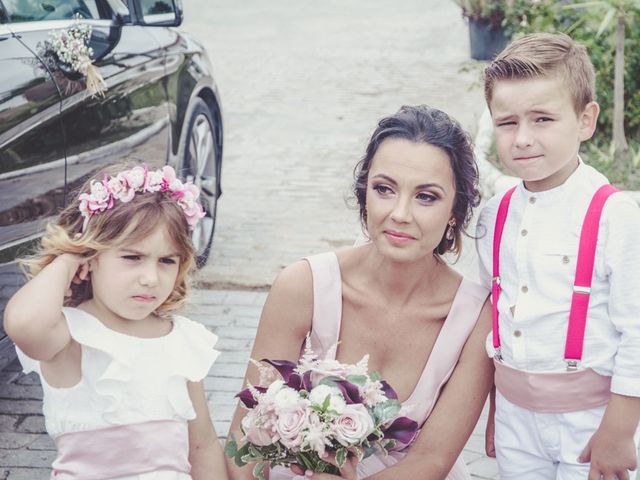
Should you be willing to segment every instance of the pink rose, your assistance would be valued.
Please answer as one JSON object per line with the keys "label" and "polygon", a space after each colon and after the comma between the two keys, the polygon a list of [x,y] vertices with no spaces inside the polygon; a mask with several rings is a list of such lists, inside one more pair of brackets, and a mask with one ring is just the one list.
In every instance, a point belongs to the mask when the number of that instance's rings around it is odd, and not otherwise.
{"label": "pink rose", "polygon": [[278,434],[283,445],[288,448],[294,448],[299,446],[302,442],[302,431],[308,426],[309,420],[309,411],[304,403],[299,403],[297,406],[288,408],[279,412],[275,427]]}
{"label": "pink rose", "polygon": [[245,439],[256,446],[267,446],[273,443],[272,439],[271,428],[266,424],[264,419],[254,410],[251,410],[242,420],[241,424],[245,433]]}
{"label": "pink rose", "polygon": [[375,430],[373,420],[367,409],[361,404],[351,404],[346,406],[342,414],[336,420],[334,424],[335,438],[341,445],[345,446],[358,445]]}

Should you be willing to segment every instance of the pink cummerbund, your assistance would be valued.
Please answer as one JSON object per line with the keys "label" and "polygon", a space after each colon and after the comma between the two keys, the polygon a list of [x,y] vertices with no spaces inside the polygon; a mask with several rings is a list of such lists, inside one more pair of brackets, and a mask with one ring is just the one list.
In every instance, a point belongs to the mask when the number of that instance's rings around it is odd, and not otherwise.
{"label": "pink cummerbund", "polygon": [[564,413],[585,410],[606,405],[610,397],[611,377],[600,375],[589,368],[572,372],[532,372],[515,369],[505,365],[501,361],[494,360],[495,370],[495,384],[498,391],[509,401],[514,404],[532,411],[544,413]]}
{"label": "pink cummerbund", "polygon": [[191,468],[188,459],[188,428],[185,422],[164,420],[117,426],[101,429],[63,434],[54,439],[59,453],[52,466],[51,478],[58,480],[102,480],[160,470],[168,470],[189,473]]}

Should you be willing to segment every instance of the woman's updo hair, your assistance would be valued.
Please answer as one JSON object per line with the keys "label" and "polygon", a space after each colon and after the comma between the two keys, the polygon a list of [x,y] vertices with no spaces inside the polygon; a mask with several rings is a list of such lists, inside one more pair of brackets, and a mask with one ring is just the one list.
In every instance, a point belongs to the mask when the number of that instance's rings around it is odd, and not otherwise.
{"label": "woman's updo hair", "polygon": [[455,220],[453,240],[447,240],[443,231],[443,238],[433,254],[442,255],[448,251],[459,254],[461,246],[461,234],[465,232],[472,215],[472,210],[480,203],[480,194],[478,186],[478,170],[474,156],[471,138],[458,122],[444,112],[426,105],[418,106],[404,106],[396,113],[380,120],[368,143],[364,157],[359,161],[354,170],[354,192],[358,205],[362,227],[366,234],[367,224],[366,197],[369,172],[373,158],[382,142],[388,138],[398,138],[417,143],[425,143],[442,149],[449,158],[456,190],[452,213]]}

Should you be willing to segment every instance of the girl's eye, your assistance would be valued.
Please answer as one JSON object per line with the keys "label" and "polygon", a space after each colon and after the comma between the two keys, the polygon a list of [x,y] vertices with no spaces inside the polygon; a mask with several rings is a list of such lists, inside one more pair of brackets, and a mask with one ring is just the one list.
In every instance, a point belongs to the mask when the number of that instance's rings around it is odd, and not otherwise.
{"label": "girl's eye", "polygon": [[177,263],[175,259],[168,257],[166,258],[164,258],[160,259],[160,262],[165,264],[172,265]]}
{"label": "girl's eye", "polygon": [[536,122],[540,123],[545,122],[552,121],[552,119],[548,117],[538,117],[536,120]]}
{"label": "girl's eye", "polygon": [[141,258],[137,255],[126,255],[122,257],[124,260],[131,261],[136,261],[140,259]]}
{"label": "girl's eye", "polygon": [[497,127],[502,127],[511,126],[517,124],[513,121],[510,121],[506,122],[501,122],[497,124]]}
{"label": "girl's eye", "polygon": [[382,184],[372,186],[373,190],[374,190],[381,195],[387,195],[393,193],[392,189],[386,185]]}
{"label": "girl's eye", "polygon": [[416,195],[416,198],[420,201],[424,203],[431,203],[439,199],[438,198],[437,196],[431,193],[425,192],[421,192]]}

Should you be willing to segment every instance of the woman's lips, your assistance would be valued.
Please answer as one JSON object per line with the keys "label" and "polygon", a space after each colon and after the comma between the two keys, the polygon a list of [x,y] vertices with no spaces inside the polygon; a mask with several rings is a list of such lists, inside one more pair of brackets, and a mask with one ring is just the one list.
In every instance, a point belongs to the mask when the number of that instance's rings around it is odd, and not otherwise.
{"label": "woman's lips", "polygon": [[387,238],[394,244],[403,244],[416,239],[411,235],[406,233],[389,230],[385,230],[384,233]]}

